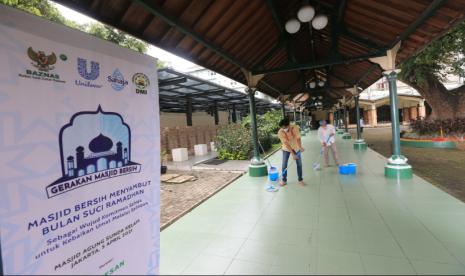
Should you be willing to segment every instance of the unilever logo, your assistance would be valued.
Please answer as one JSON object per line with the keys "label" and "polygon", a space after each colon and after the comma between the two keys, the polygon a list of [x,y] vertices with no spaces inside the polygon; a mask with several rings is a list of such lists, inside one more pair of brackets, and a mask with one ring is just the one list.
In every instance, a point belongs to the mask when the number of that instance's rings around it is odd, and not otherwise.
{"label": "unilever logo", "polygon": [[91,68],[89,73],[87,70],[87,61],[86,59],[78,58],[78,71],[81,77],[82,77],[87,80],[94,80],[98,78],[99,76],[100,71],[100,67],[98,62],[91,61]]}
{"label": "unilever logo", "polygon": [[112,88],[116,91],[120,91],[123,90],[126,85],[128,85],[128,81],[124,79],[124,77],[118,68],[113,71],[112,75],[107,77],[108,82],[110,83]]}
{"label": "unilever logo", "polygon": [[76,80],[75,83],[76,85],[94,88],[100,88],[103,86],[99,84],[94,84],[90,81],[96,80],[99,77],[100,73],[100,66],[98,62],[92,61],[90,63],[90,71],[88,71],[87,60],[82,58],[78,58],[77,61],[77,68],[79,75],[87,81]]}

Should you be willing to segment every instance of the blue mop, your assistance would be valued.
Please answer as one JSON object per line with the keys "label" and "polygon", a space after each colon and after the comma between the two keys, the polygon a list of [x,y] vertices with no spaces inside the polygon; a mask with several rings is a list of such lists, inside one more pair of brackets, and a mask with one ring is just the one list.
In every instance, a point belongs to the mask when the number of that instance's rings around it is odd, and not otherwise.
{"label": "blue mop", "polygon": [[[313,169],[316,171],[321,169],[320,160],[321,162],[321,156],[323,156],[324,150],[324,146],[322,146],[320,150],[320,155],[319,153],[318,161],[314,162],[313,165]],[[326,143],[327,145],[331,137],[330,135],[326,141]]]}
{"label": "blue mop", "polygon": [[[277,168],[273,166],[269,163],[270,167],[269,174],[268,186],[266,188],[267,191],[270,192],[275,192],[279,190],[274,183],[275,183],[280,179],[279,174],[279,172]],[[282,171],[281,178],[286,173],[293,163],[290,163],[287,168]],[[297,154],[298,157],[301,158],[301,153],[300,150]]]}
{"label": "blue mop", "polygon": [[[265,189],[269,192],[275,192],[279,191],[279,185],[275,185],[279,180],[280,178],[278,169],[270,163],[269,159],[266,159],[267,162],[269,166],[268,175],[268,184]],[[282,174],[286,173],[288,169],[292,163],[282,172]],[[263,152],[265,152],[260,142],[258,140],[258,143]],[[301,157],[301,153],[300,150],[297,154],[300,159]]]}
{"label": "blue mop", "polygon": [[[272,166],[268,158],[266,160],[269,166],[268,175],[268,184],[266,187],[266,191],[271,192],[275,192],[279,190],[273,183],[276,182],[277,179],[279,179],[279,174],[276,167]],[[259,140],[258,143],[263,153],[265,153],[265,152]]]}

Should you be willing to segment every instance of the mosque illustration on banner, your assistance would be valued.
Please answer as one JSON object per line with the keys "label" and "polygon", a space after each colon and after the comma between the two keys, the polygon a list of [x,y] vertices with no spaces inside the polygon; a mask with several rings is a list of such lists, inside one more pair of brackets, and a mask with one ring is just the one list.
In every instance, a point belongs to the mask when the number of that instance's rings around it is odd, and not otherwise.
{"label": "mosque illustration on banner", "polygon": [[[117,113],[103,111],[100,104],[96,111],[91,111],[79,112],[73,115],[69,123],[62,127],[59,137],[62,172],[62,177],[51,184],[47,187],[47,191],[54,186],[61,185],[58,189],[64,190],[70,187],[74,188],[84,185],[81,183],[89,184],[98,180],[89,180],[88,175],[95,175],[100,172],[104,173],[107,171],[116,169],[124,173],[118,173],[118,175],[110,175],[112,177],[134,172],[140,171],[140,164],[131,161],[131,134],[129,125],[125,123],[121,115]],[[97,177],[101,180],[110,177]]]}

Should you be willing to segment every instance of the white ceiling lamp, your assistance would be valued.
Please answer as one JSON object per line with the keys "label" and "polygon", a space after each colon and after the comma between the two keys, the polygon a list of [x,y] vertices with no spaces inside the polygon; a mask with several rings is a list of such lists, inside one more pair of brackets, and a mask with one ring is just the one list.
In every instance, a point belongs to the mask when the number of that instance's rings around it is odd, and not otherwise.
{"label": "white ceiling lamp", "polygon": [[319,30],[320,30],[326,27],[328,23],[328,17],[325,15],[321,14],[316,16],[315,17],[312,21],[312,25],[314,29]]}
{"label": "white ceiling lamp", "polygon": [[313,18],[315,14],[315,9],[310,5],[305,5],[301,7],[297,14],[298,19],[302,22],[304,23],[306,22],[310,22]]}
{"label": "white ceiling lamp", "polygon": [[297,19],[293,18],[293,19],[288,20],[285,25],[285,28],[288,33],[293,34],[298,32],[300,28],[300,23]]}
{"label": "white ceiling lamp", "polygon": [[319,81],[318,84],[320,87],[323,87],[325,83],[324,81]]}
{"label": "white ceiling lamp", "polygon": [[313,81],[309,83],[310,88],[313,89],[316,87],[316,83]]}
{"label": "white ceiling lamp", "polygon": [[289,19],[285,24],[285,28],[288,33],[293,34],[297,33],[300,29],[300,22],[307,23],[311,22],[313,29],[320,30],[326,27],[328,23],[328,18],[325,14],[320,14],[315,16],[316,12],[314,7],[310,5],[304,5],[298,10],[297,15],[298,20],[294,18]]}

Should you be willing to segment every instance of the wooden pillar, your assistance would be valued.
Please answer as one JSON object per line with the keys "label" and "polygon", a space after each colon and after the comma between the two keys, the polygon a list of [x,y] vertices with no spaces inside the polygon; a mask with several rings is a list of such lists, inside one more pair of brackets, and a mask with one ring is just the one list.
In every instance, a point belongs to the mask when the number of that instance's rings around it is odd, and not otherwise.
{"label": "wooden pillar", "polygon": [[365,110],[364,108],[363,113],[363,117],[365,124],[365,125],[369,125],[370,123],[368,114],[368,110]]}
{"label": "wooden pillar", "polygon": [[416,120],[418,117],[418,110],[417,106],[414,106],[410,107],[410,117],[412,120]]}
{"label": "wooden pillar", "polygon": [[407,107],[405,108],[403,108],[403,123],[409,123],[410,121],[410,111],[408,110],[411,110]]}
{"label": "wooden pillar", "polygon": [[218,125],[219,123],[219,118],[218,109],[217,102],[215,102],[213,107],[214,119],[215,125]]}
{"label": "wooden pillar", "polygon": [[187,112],[186,113],[186,122],[187,126],[191,126],[193,125],[192,118],[193,109],[192,102],[192,98],[188,97],[187,99],[186,108]]}
{"label": "wooden pillar", "polygon": [[235,123],[237,122],[237,113],[236,106],[237,105],[233,104],[232,109],[232,122]]}
{"label": "wooden pillar", "polygon": [[425,103],[423,99],[419,104],[418,109],[418,118],[423,119],[427,118],[426,117],[426,112]]}
{"label": "wooden pillar", "polygon": [[368,113],[369,121],[372,127],[376,127],[377,125],[377,113],[376,106],[373,105],[368,111]]}

